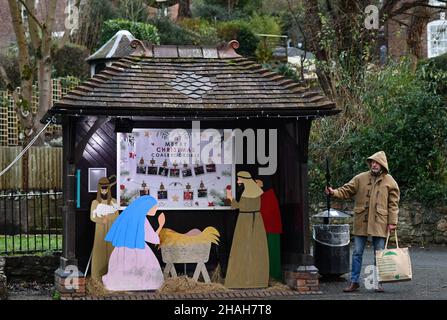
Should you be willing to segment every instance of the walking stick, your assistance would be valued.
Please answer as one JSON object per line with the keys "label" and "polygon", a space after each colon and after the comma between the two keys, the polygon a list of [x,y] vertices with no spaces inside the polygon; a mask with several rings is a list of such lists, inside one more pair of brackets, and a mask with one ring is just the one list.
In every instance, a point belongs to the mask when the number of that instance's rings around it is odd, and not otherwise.
{"label": "walking stick", "polygon": [[[330,159],[326,158],[326,176],[325,174],[326,182],[326,187],[329,188],[330,186],[330,177],[331,179],[329,168],[329,160]],[[329,224],[330,212],[331,202],[330,198],[330,194],[327,194],[327,212],[328,210],[327,218],[324,218],[324,224]]]}
{"label": "walking stick", "polygon": [[84,278],[86,278],[87,274],[90,264],[92,258],[93,250],[92,248],[91,252],[88,262],[87,266],[86,267],[85,273],[84,274]]}

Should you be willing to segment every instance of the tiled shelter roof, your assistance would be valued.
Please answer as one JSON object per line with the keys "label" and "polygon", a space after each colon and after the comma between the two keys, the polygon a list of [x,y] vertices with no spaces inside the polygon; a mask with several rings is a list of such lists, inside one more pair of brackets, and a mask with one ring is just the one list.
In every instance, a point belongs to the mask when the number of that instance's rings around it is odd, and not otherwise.
{"label": "tiled shelter roof", "polygon": [[129,45],[135,38],[129,31],[125,30],[120,30],[108,41],[100,48],[94,53],[85,60],[90,61],[106,59],[118,59],[130,55],[134,49]]}
{"label": "tiled shelter roof", "polygon": [[313,90],[303,85],[264,68],[260,65],[237,54],[234,50],[239,46],[235,40],[222,47],[168,46],[154,46],[146,47],[138,40],[133,40],[132,45],[135,50],[132,55],[121,59],[73,90],[53,106],[49,114],[80,114],[117,116],[124,115],[160,116],[166,114],[210,115],[215,114],[260,114],[264,113],[297,115],[314,114],[327,115],[337,113],[335,104],[317,90]]}

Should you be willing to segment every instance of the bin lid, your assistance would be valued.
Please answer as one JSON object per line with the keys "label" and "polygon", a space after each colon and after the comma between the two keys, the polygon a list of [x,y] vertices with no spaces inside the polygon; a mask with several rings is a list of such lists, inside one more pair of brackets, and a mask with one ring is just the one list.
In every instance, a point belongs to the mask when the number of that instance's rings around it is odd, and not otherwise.
{"label": "bin lid", "polygon": [[325,210],[317,214],[313,215],[314,218],[347,218],[352,217],[352,214],[334,209],[331,208],[329,211],[329,217],[328,214],[328,210]]}

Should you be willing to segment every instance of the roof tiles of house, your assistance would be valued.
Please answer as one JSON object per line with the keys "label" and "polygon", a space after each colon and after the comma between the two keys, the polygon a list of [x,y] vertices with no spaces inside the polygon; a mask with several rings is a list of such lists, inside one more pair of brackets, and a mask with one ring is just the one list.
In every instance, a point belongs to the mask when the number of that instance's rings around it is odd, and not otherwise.
{"label": "roof tiles of house", "polygon": [[128,115],[154,116],[170,114],[211,115],[219,114],[236,115],[272,113],[270,115],[310,115],[315,114],[326,115],[338,113],[335,104],[318,91],[312,90],[269,70],[263,68],[258,64],[237,54],[234,50],[239,45],[235,40],[224,47],[162,46],[145,47],[140,41],[136,40],[131,43],[136,49],[132,56],[121,59],[72,91],[55,104],[48,114],[64,114],[107,115],[111,116]]}

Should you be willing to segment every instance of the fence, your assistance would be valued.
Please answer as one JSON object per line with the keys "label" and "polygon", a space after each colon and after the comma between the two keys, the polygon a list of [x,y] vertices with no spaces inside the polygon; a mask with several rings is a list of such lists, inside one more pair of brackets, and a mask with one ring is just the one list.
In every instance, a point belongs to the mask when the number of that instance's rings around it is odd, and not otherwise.
{"label": "fence", "polygon": [[61,207],[63,203],[62,196],[62,192],[32,192],[23,194],[10,192],[10,193],[0,195],[0,254],[20,254],[53,251],[61,251],[62,247],[62,216]]}
{"label": "fence", "polygon": [[[62,168],[63,164],[62,155],[62,148],[56,147],[32,147],[27,151],[29,156],[28,167],[28,190],[62,190]],[[22,163],[23,159],[21,159],[0,178],[0,190],[23,190],[22,169]],[[0,170],[4,168],[11,163],[16,156],[21,152],[22,147],[0,147]]]}
{"label": "fence", "polygon": [[[0,146],[16,146],[20,144],[19,137],[19,122],[14,107],[12,95],[8,92],[4,91],[0,91]],[[57,102],[62,97],[75,87],[80,84],[80,80],[73,77],[62,78],[52,79],[52,103]],[[38,88],[35,84],[33,87],[33,94],[31,106],[34,113],[37,109],[39,101],[39,95]],[[60,126],[52,125],[48,127],[46,132],[51,135],[56,132],[60,131]],[[18,88],[19,92],[20,88]]]}

